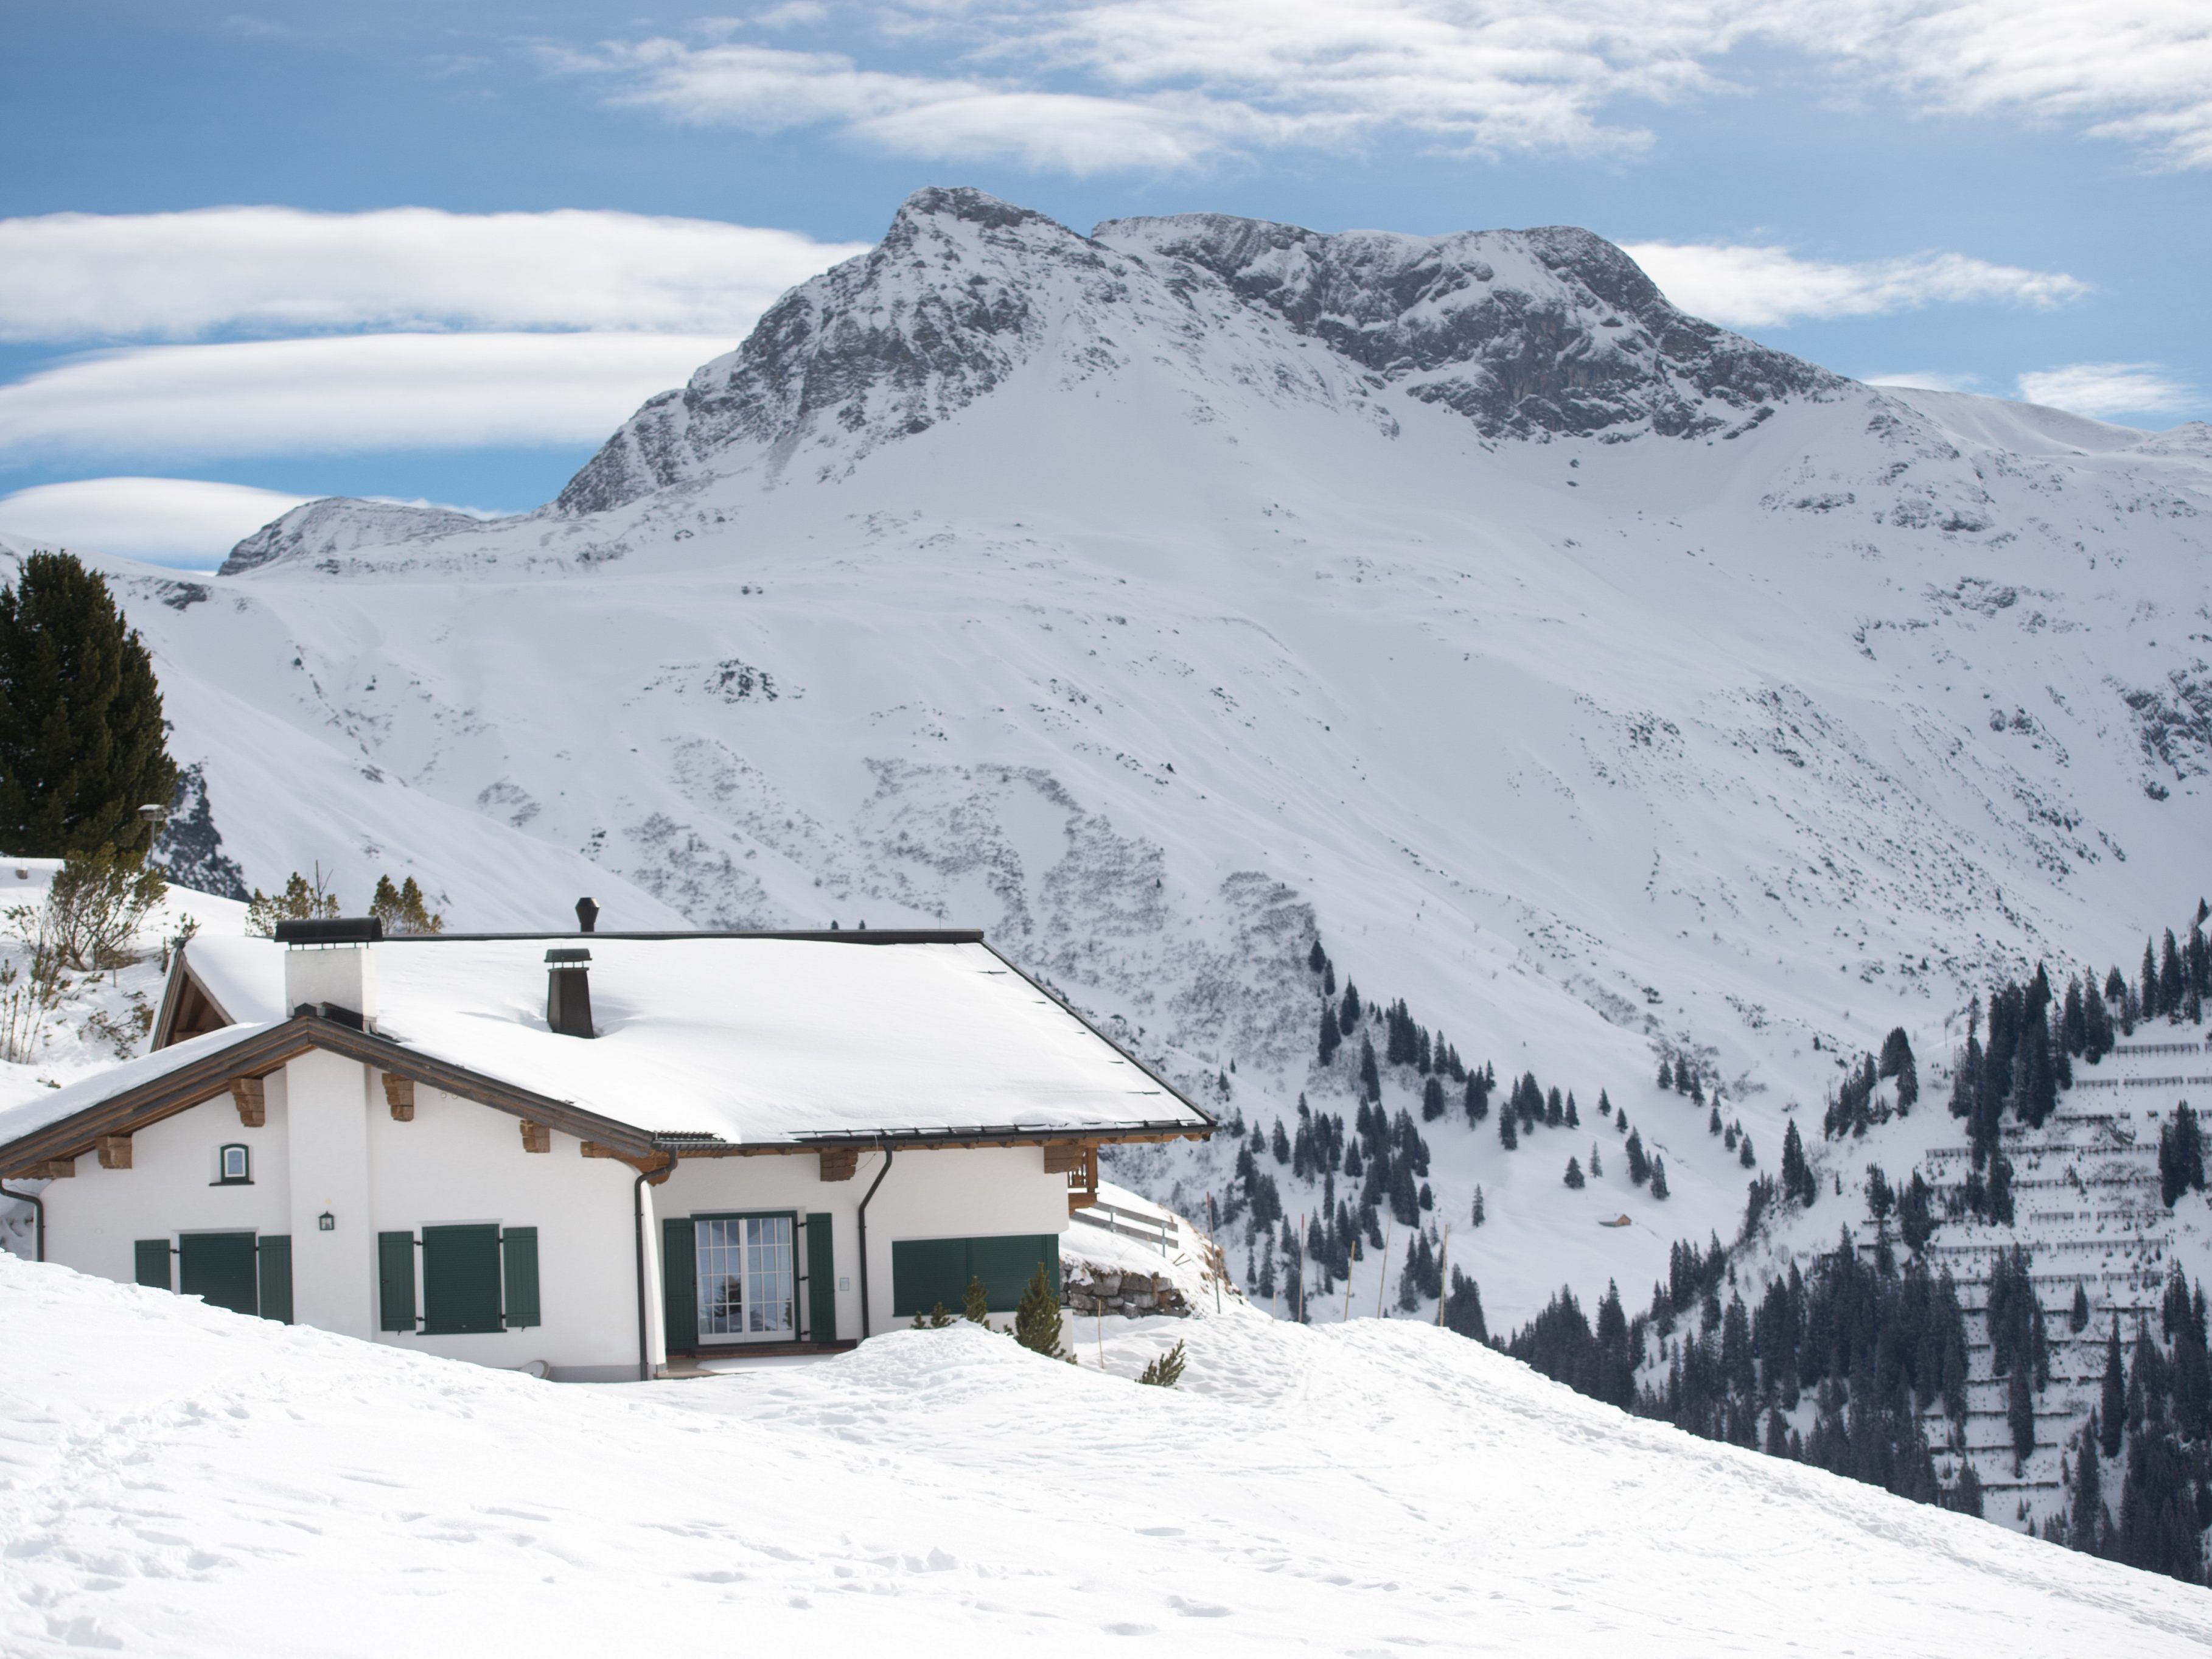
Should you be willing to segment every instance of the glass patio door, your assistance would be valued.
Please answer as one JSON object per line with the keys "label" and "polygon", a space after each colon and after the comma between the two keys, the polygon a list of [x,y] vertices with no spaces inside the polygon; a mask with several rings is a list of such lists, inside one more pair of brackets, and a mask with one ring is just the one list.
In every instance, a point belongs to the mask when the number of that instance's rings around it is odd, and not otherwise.
{"label": "glass patio door", "polygon": [[699,1340],[705,1342],[791,1340],[795,1335],[795,1281],[794,1218],[787,1214],[696,1219]]}

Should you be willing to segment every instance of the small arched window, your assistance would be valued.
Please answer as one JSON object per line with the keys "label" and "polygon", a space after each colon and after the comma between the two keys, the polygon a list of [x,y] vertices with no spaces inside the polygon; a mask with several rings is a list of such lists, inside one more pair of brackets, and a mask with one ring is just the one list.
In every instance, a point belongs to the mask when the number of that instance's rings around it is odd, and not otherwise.
{"label": "small arched window", "polygon": [[219,1151],[218,1179],[215,1184],[248,1184],[252,1183],[250,1151],[246,1145],[234,1143],[223,1145]]}

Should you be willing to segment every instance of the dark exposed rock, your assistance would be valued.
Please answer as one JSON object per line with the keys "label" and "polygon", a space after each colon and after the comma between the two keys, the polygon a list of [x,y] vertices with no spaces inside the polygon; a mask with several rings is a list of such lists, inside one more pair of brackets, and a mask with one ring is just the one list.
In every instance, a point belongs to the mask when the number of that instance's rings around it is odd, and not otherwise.
{"label": "dark exposed rock", "polygon": [[1696,436],[1729,427],[1779,398],[1827,392],[1844,384],[1832,374],[1680,313],[1622,250],[1585,230],[1559,227],[1424,238],[1370,232],[1327,235],[1294,227],[1213,214],[1108,221],[1092,233],[1107,245],[1191,262],[1220,276],[1238,293],[1425,402],[1440,404],[1468,417],[1486,436],[1591,435],[1642,426],[1663,436]]}
{"label": "dark exposed rock", "polygon": [[210,805],[203,763],[195,762],[179,770],[170,816],[155,845],[152,859],[163,867],[169,880],[179,885],[242,902],[251,896],[240,866],[222,850],[222,839],[215,824]]}

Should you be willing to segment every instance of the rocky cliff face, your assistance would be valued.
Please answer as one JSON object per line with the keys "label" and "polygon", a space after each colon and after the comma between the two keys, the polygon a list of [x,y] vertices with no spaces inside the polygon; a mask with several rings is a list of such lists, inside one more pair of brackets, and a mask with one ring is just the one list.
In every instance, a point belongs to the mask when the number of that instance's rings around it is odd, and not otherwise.
{"label": "rocky cliff face", "polygon": [[233,575],[276,562],[313,562],[367,546],[383,547],[423,540],[483,528],[484,521],[459,511],[331,496],[307,502],[279,517],[235,545],[219,570],[221,574]]}
{"label": "rocky cliff face", "polygon": [[1402,387],[1406,395],[1462,413],[1488,438],[1579,435],[1696,437],[1740,427],[1784,398],[1837,392],[1845,383],[1827,372],[1687,316],[1672,306],[1626,252],[1588,231],[1563,227],[1421,237],[1362,231],[1328,236],[1292,226],[1208,214],[1106,221],[1092,234],[1110,246],[1196,265],[1339,354]]}

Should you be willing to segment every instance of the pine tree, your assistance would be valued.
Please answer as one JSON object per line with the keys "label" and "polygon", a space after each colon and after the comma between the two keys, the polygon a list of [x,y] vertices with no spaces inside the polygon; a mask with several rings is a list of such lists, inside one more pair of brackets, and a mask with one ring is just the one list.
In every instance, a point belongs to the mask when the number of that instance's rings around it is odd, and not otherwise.
{"label": "pine tree", "polygon": [[1488,1085],[1480,1073],[1470,1073],[1465,1086],[1464,1108],[1468,1121],[1471,1127],[1480,1123],[1488,1112]]}
{"label": "pine tree", "polygon": [[2086,1328],[2089,1322],[2090,1311],[2084,1285],[2077,1282],[2069,1319],[2069,1331],[2077,1335]]}
{"label": "pine tree", "polygon": [[1803,1150],[1802,1143],[1794,1118],[1787,1124],[1781,1162],[1782,1187],[1784,1194],[1809,1207],[1817,1195],[1817,1184]]}
{"label": "pine tree", "polygon": [[1342,1041],[1335,1012],[1325,999],[1321,1005],[1318,1063],[1324,1066],[1331,1066]]}
{"label": "pine tree", "polygon": [[1655,1200],[1664,1201],[1669,1197],[1669,1190],[1667,1183],[1663,1158],[1655,1156],[1652,1161],[1650,1189],[1651,1195]]}
{"label": "pine tree", "polygon": [[1573,1092],[1570,1091],[1567,1094],[1565,1117],[1565,1127],[1571,1128],[1579,1128],[1580,1121]]}
{"label": "pine tree", "polygon": [[1484,1225],[1486,1218],[1485,1199],[1482,1188],[1479,1183],[1475,1188],[1473,1202],[1471,1221],[1473,1226],[1479,1228]]}
{"label": "pine tree", "polygon": [[1348,1037],[1357,1027],[1362,1014],[1361,1002],[1355,985],[1347,979],[1340,1010],[1340,1027],[1341,1036]]}
{"label": "pine tree", "polygon": [[2101,1424],[2100,1449],[2105,1458],[2115,1457],[2120,1450],[2125,1417],[2125,1385],[2117,1313],[2113,1315],[2098,1416]]}
{"label": "pine tree", "polygon": [[1451,1290],[1443,1307],[1443,1323],[1447,1328],[1477,1342],[1488,1342],[1488,1334],[1477,1283],[1455,1266],[1450,1273]]}
{"label": "pine tree", "polygon": [[1644,1185],[1650,1178],[1651,1167],[1640,1139],[1640,1133],[1632,1130],[1626,1143],[1626,1152],[1628,1170],[1632,1182],[1638,1187]]}
{"label": "pine tree", "polygon": [[1431,1075],[1425,1082],[1422,1100],[1422,1118],[1428,1122],[1437,1121],[1444,1115],[1446,1105],[1442,1082],[1436,1075]]}
{"label": "pine tree", "polygon": [[1599,1142],[1593,1140],[1591,1147],[1591,1157],[1589,1162],[1589,1174],[1592,1179],[1602,1178],[1603,1172]]}
{"label": "pine tree", "polygon": [[1711,1135],[1722,1136],[1728,1133],[1717,1103],[1711,1109],[1708,1123],[1708,1132]]}
{"label": "pine tree", "polygon": [[1317,938],[1313,942],[1308,957],[1309,971],[1317,974],[1324,971],[1328,960]]}
{"label": "pine tree", "polygon": [[1741,1168],[1749,1169],[1755,1167],[1756,1159],[1751,1138],[1746,1132],[1741,1138],[1739,1154],[1739,1162]]}
{"label": "pine tree", "polygon": [[1148,1362],[1137,1381],[1140,1386],[1174,1388],[1178,1382],[1186,1368],[1186,1343],[1179,1339],[1170,1350]]}
{"label": "pine tree", "polygon": [[1501,1145],[1509,1151],[1516,1149],[1518,1144],[1517,1114],[1509,1103],[1506,1109],[1500,1111],[1498,1130]]}
{"label": "pine tree", "polygon": [[1580,1190],[1585,1186],[1585,1178],[1577,1159],[1571,1156],[1565,1173],[1564,1182],[1567,1188]]}
{"label": "pine tree", "polygon": [[1668,1059],[1662,1055],[1659,1066],[1657,1076],[1657,1086],[1663,1091],[1673,1091],[1674,1080],[1671,1066]]}
{"label": "pine tree", "polygon": [[2101,1553],[2106,1521],[2101,1495],[2101,1467],[2098,1454],[2100,1433],[2098,1414],[2093,1410],[2081,1435],[2073,1482],[2073,1496],[2066,1542],[2075,1551],[2094,1555]]}
{"label": "pine tree", "polygon": [[142,805],[168,806],[174,798],[179,772],[166,750],[162,702],[149,652],[117,610],[105,580],[70,555],[38,552],[23,560],[16,584],[0,586],[0,846],[18,856],[64,856],[112,848],[137,861],[148,851],[150,826],[137,812]]}
{"label": "pine tree", "polygon": [[1549,1091],[1547,1097],[1543,1121],[1547,1127],[1559,1127],[1565,1123],[1565,1114],[1561,1091],[1554,1085]]}
{"label": "pine tree", "polygon": [[1275,1162],[1279,1165],[1287,1164],[1291,1159],[1291,1146],[1283,1121],[1279,1115],[1274,1124],[1270,1142],[1270,1149]]}
{"label": "pine tree", "polygon": [[2015,1470],[2032,1454],[2035,1447],[2033,1404],[2030,1369],[2024,1364],[2013,1369],[2008,1383],[2007,1416],[2015,1455]]}
{"label": "pine tree", "polygon": [[1366,1098],[1371,1102],[1379,1102],[1381,1098],[1379,1072],[1371,1041],[1363,1033],[1359,1068],[1359,1074],[1363,1091]]}
{"label": "pine tree", "polygon": [[963,1297],[963,1316],[970,1322],[987,1326],[990,1323],[988,1292],[980,1277],[972,1277]]}

